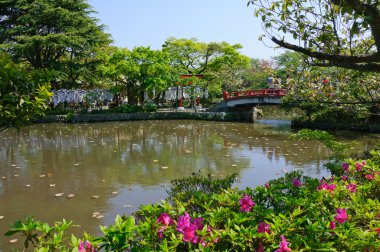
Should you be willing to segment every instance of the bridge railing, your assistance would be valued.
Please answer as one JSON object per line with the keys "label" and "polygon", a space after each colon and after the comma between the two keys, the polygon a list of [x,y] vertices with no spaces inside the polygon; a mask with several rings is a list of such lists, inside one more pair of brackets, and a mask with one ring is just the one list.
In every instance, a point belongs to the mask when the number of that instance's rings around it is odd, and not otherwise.
{"label": "bridge railing", "polygon": [[237,99],[244,97],[266,97],[264,96],[273,97],[281,97],[287,95],[287,89],[257,89],[253,90],[249,90],[233,92],[224,92],[223,95],[224,100]]}

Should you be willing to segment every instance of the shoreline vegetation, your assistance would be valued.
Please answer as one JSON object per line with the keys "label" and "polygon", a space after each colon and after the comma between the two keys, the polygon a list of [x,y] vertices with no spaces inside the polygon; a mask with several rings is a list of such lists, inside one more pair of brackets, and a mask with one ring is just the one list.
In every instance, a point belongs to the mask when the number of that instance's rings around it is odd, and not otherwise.
{"label": "shoreline vegetation", "polygon": [[[36,117],[33,121],[33,123],[54,123],[58,122],[73,123],[84,123],[118,121],[152,120],[180,120],[182,119],[214,121],[239,122],[253,123],[252,112],[248,111],[232,112],[209,112],[189,110],[183,111],[162,111],[140,112],[128,112],[130,113],[115,112],[107,110],[95,110],[91,112],[80,113],[74,113],[74,111],[66,111],[62,113],[48,114]],[[291,128],[296,129],[300,129],[305,128],[323,130],[349,130],[376,133],[380,132],[380,116],[374,116],[370,119],[363,119],[350,122],[344,121],[337,121],[305,120],[305,118],[295,117],[291,118]]]}

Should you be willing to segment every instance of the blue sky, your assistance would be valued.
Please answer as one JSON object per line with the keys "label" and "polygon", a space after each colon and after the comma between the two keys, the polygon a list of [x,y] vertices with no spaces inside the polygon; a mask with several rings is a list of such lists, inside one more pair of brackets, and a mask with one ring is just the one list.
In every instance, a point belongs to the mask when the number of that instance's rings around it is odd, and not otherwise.
{"label": "blue sky", "polygon": [[182,38],[197,38],[203,42],[220,42],[225,41],[231,44],[239,43],[243,45],[242,53],[250,57],[255,58],[268,59],[273,56],[280,54],[281,50],[266,47],[258,38],[263,33],[259,19],[255,18],[253,14],[254,10],[252,6],[247,7],[247,0],[129,0],[89,0],[89,4],[93,6],[94,10],[99,13],[96,16],[102,24],[107,25],[107,32],[111,34],[114,40],[115,45],[121,47],[126,47],[131,49],[136,46],[149,46],[153,49],[160,49],[165,40],[169,37]]}

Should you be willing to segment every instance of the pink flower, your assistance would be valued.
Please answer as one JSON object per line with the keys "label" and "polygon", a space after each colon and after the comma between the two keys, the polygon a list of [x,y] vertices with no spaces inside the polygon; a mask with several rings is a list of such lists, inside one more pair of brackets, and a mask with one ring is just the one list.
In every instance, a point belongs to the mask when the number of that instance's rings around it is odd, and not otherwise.
{"label": "pink flower", "polygon": [[335,222],[331,221],[330,224],[330,229],[333,230],[337,227],[336,226]]}
{"label": "pink flower", "polygon": [[350,183],[347,187],[347,189],[351,192],[356,192],[357,191],[356,187],[357,185],[353,183]]}
{"label": "pink flower", "polygon": [[160,223],[167,226],[169,225],[173,225],[174,223],[170,216],[166,213],[161,213],[161,215],[157,218],[156,223]]}
{"label": "pink flower", "polygon": [[196,226],[197,230],[202,230],[204,225],[203,224],[203,218],[195,218],[192,223]]}
{"label": "pink flower", "polygon": [[195,225],[191,224],[189,224],[189,225],[182,228],[183,240],[185,242],[197,243],[198,241],[198,237],[196,235],[196,231],[197,229]]}
{"label": "pink flower", "polygon": [[372,174],[366,174],[365,177],[367,180],[373,180],[374,179],[374,175]]}
{"label": "pink flower", "polygon": [[204,247],[208,246],[207,245],[206,241],[202,240],[200,240],[200,244]]}
{"label": "pink flower", "polygon": [[258,249],[257,248],[256,252],[263,252],[264,250],[264,249],[263,245],[260,241]]}
{"label": "pink flower", "polygon": [[342,163],[342,167],[345,172],[348,172],[349,171],[349,167],[348,163]]}
{"label": "pink flower", "polygon": [[265,188],[268,189],[270,188],[270,184],[268,183],[269,182],[265,183]]}
{"label": "pink flower", "polygon": [[181,232],[183,228],[189,225],[190,223],[191,218],[190,217],[186,211],[185,214],[179,217],[177,224],[177,231]]}
{"label": "pink flower", "polygon": [[358,161],[355,165],[357,171],[361,171],[363,167],[363,164],[359,162]]}
{"label": "pink flower", "polygon": [[275,251],[276,252],[282,252],[291,251],[291,250],[288,246],[289,243],[288,243],[283,235],[281,237],[282,242],[281,240],[280,244],[280,248]]}
{"label": "pink flower", "polygon": [[191,219],[187,212],[185,212],[185,214],[179,217],[177,224],[177,228],[176,230],[181,233],[182,233],[184,242],[189,242],[196,243],[198,242],[198,238],[196,235],[196,231],[202,229],[203,227],[203,220],[202,218],[198,218],[191,220]]}
{"label": "pink flower", "polygon": [[292,182],[293,186],[297,187],[301,187],[302,186],[302,182],[298,179],[294,179]]}
{"label": "pink flower", "polygon": [[317,189],[318,191],[325,190],[332,192],[336,189],[336,185],[335,184],[321,183],[323,184],[319,185]]}
{"label": "pink flower", "polygon": [[241,211],[246,212],[250,212],[253,206],[254,208],[255,204],[251,198],[247,195],[243,195],[243,197],[239,200],[240,206]]}
{"label": "pink flower", "polygon": [[163,237],[163,233],[166,228],[170,225],[173,225],[174,223],[170,216],[169,215],[165,213],[161,213],[161,214],[157,219],[155,223],[160,223],[164,226],[159,227],[157,234],[161,240]]}
{"label": "pink flower", "polygon": [[343,182],[344,180],[345,182],[348,178],[348,176],[344,175],[342,177]]}
{"label": "pink flower", "polygon": [[85,243],[85,247],[83,243],[84,242],[80,242],[78,249],[78,252],[92,252],[96,250],[94,249],[89,241],[86,241]]}
{"label": "pink flower", "polygon": [[260,222],[258,225],[257,232],[260,233],[270,233],[270,225],[265,223],[266,222]]}
{"label": "pink flower", "polygon": [[341,224],[342,224],[346,221],[348,217],[347,216],[346,210],[345,209],[341,209],[339,207],[336,211],[336,215],[334,217],[335,220]]}

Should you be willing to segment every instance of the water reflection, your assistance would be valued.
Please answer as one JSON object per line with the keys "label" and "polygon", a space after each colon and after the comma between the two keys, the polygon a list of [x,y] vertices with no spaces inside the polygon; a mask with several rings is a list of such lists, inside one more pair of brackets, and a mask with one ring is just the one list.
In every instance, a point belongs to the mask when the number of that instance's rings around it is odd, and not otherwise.
{"label": "water reflection", "polygon": [[[290,132],[288,123],[253,124],[188,121],[141,121],[137,122],[87,124],[57,124],[35,125],[23,128],[19,132],[12,130],[0,133],[0,216],[5,216],[0,222],[0,233],[5,233],[8,224],[24,216],[32,215],[41,220],[50,222],[64,218],[72,220],[88,231],[94,233],[98,230],[98,225],[111,223],[116,214],[129,214],[137,209],[139,205],[159,201],[165,198],[165,186],[170,180],[187,176],[198,170],[218,176],[223,176],[236,172],[240,174],[239,187],[262,185],[267,180],[282,176],[284,172],[300,168],[307,175],[319,177],[329,175],[322,165],[328,155],[328,150],[318,142],[308,141],[288,141]],[[95,210],[101,212],[106,218],[98,219],[90,217]],[[0,248],[7,248],[7,239],[0,237]],[[58,193],[64,193],[63,197],[54,197]],[[68,194],[74,194],[73,198],[68,198]],[[78,228],[78,233],[83,229]]]}

